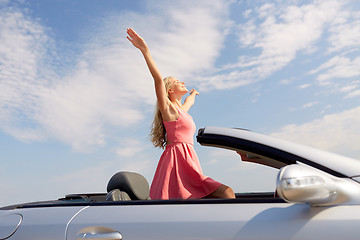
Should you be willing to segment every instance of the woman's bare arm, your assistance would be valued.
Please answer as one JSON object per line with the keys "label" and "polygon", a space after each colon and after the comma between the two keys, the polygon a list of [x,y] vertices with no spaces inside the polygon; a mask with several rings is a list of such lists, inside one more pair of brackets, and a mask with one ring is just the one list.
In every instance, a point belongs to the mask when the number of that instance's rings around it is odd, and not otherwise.
{"label": "woman's bare arm", "polygon": [[189,110],[194,104],[195,100],[195,96],[200,94],[199,93],[199,92],[194,89],[192,89],[191,91],[190,89],[190,94],[185,100],[183,106],[182,104],[182,109],[186,111],[190,111]]}
{"label": "woman's bare arm", "polygon": [[154,80],[155,86],[155,90],[160,110],[162,114],[168,112],[168,107],[170,103],[169,99],[168,99],[164,83],[161,74],[154,61],[151,55],[146,43],[144,39],[137,34],[132,28],[128,28],[127,31],[127,35],[128,33],[127,39],[137,48],[141,51],[143,55],[149,70]]}

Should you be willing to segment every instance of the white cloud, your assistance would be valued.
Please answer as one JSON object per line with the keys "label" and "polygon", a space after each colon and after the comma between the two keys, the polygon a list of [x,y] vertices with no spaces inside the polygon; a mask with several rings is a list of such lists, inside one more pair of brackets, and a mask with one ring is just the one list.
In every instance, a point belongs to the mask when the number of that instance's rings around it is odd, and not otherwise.
{"label": "white cloud", "polygon": [[137,85],[151,87],[151,84],[144,83],[146,78],[146,71],[137,71],[133,68],[125,68],[124,59],[115,60],[120,54],[121,45],[110,46],[92,45],[90,49],[86,50],[76,66],[66,75],[62,77],[56,74],[58,65],[46,65],[42,62],[50,57],[49,52],[55,51],[44,29],[40,24],[26,16],[21,11],[13,10],[1,15],[3,24],[1,28],[4,44],[0,46],[1,58],[0,84],[2,91],[0,98],[0,115],[1,126],[4,131],[21,140],[28,141],[40,140],[51,137],[72,145],[75,150],[86,150],[93,146],[105,144],[105,131],[106,125],[125,126],[136,123],[143,118],[139,109],[135,109],[134,105],[140,102],[149,102],[150,90],[140,98],[143,88],[133,86],[126,82],[133,82],[130,77],[120,73],[129,70],[142,76]]}
{"label": "white cloud", "polygon": [[244,10],[243,16],[246,18],[250,17],[248,16],[253,12],[251,11],[253,10],[249,9],[245,11]]}
{"label": "white cloud", "polygon": [[313,106],[318,104],[318,102],[316,101],[314,102],[307,103],[302,106],[302,109],[310,108],[313,107]]}
{"label": "white cloud", "polygon": [[[88,151],[95,146],[106,145],[108,129],[113,127],[122,128],[139,123],[146,112],[147,106],[155,102],[153,83],[140,52],[125,39],[127,27],[132,26],[145,37],[156,61],[164,75],[175,75],[186,81],[188,77],[198,71],[211,68],[222,45],[223,36],[221,30],[226,19],[226,4],[216,1],[195,4],[189,11],[189,1],[175,2],[161,5],[161,7],[142,15],[131,13],[118,16],[108,16],[98,28],[92,28],[89,41],[83,44],[83,54],[71,61],[77,65],[68,67],[66,74],[58,75],[59,69],[64,67],[63,63],[56,64],[54,60],[45,65],[45,60],[52,59],[50,53],[59,51],[43,26],[15,8],[9,12],[5,9],[1,13],[1,25],[0,29],[3,43],[0,47],[0,87],[2,91],[0,98],[0,121],[2,130],[22,141],[36,141],[52,138],[71,145],[75,150]],[[159,14],[167,18],[168,22],[160,21]],[[71,54],[68,58],[75,58]]]}
{"label": "white cloud", "polygon": [[360,107],[349,110],[324,116],[323,118],[314,120],[310,122],[299,125],[292,124],[284,127],[279,131],[271,134],[271,135],[319,148],[325,150],[351,156],[355,158],[360,158],[359,144],[360,140]]}
{"label": "white cloud", "polygon": [[360,39],[360,16],[359,12],[353,12],[353,13],[349,11],[344,13],[342,21],[339,21],[339,23],[333,26],[329,30],[331,34],[329,41],[331,45],[328,50],[330,53],[358,47],[360,46],[359,37]]}
{"label": "white cloud", "polygon": [[[142,160],[138,160],[137,158],[137,161],[130,161],[123,165],[121,169],[127,171],[136,172],[141,174],[147,177],[148,181],[151,182],[153,174],[154,174],[156,167],[156,161],[152,161],[151,159],[143,159],[144,155],[142,155],[138,158]],[[150,178],[146,176],[151,176]]]}
{"label": "white cloud", "polygon": [[299,6],[291,5],[286,6],[282,4],[268,3],[256,8],[251,16],[255,16],[239,26],[237,32],[241,46],[258,50],[260,54],[256,56],[241,56],[237,63],[224,66],[217,75],[206,78],[207,83],[202,84],[202,88],[211,87],[219,89],[230,88],[250,84],[263,79],[286,66],[296,57],[297,52],[302,51],[306,53],[313,52],[315,49],[317,41],[321,39],[323,33],[330,23],[342,16],[342,8],[345,2],[328,0],[330,1],[317,1],[312,4]]}
{"label": "white cloud", "polygon": [[360,86],[357,85],[359,84],[353,84],[346,86],[340,89],[338,89],[342,92],[348,92],[352,91]]}
{"label": "white cloud", "polygon": [[350,85],[346,85],[338,90],[341,92],[346,93],[345,99],[353,98],[359,96],[360,94],[360,82],[358,79],[357,81],[353,81],[348,84]]}
{"label": "white cloud", "polygon": [[49,179],[53,184],[56,190],[56,194],[64,195],[63,198],[66,194],[73,193],[96,192],[106,192],[107,181],[110,179],[112,173],[111,169],[112,165],[107,162],[105,163],[101,163],[95,166],[85,167],[82,169],[78,169],[74,172],[72,172],[65,174],[52,177],[54,178]]}
{"label": "white cloud", "polygon": [[[71,143],[74,149],[81,150],[87,149],[91,146],[104,145],[106,142],[106,128],[110,126],[120,127],[124,128],[137,123],[144,117],[139,108],[135,108],[136,104],[143,101],[138,96],[131,87],[126,84],[127,80],[121,74],[117,74],[117,68],[108,67],[105,74],[106,67],[103,64],[90,62],[89,65],[78,67],[75,72],[61,79],[44,93],[41,103],[41,108],[35,117],[48,134],[67,143]],[[105,50],[99,49],[96,54],[101,54]]]}
{"label": "white cloud", "polygon": [[[328,38],[329,46],[326,47],[328,51],[329,56],[333,56],[328,60],[326,61],[318,67],[308,73],[316,75],[317,83],[321,86],[330,87],[333,92],[338,92],[347,93],[344,98],[350,98],[358,96],[356,86],[350,83],[349,80],[356,79],[360,76],[360,59],[358,56],[359,48],[360,44],[358,40],[360,36],[360,18],[359,12],[351,8],[353,6],[345,4],[340,11],[336,14],[331,22],[328,30],[329,36]],[[350,89],[353,92],[349,93]]]}
{"label": "white cloud", "polygon": [[145,149],[145,144],[136,139],[132,139],[128,138],[125,141],[125,139],[121,141],[120,145],[116,150],[116,154],[120,157],[130,157],[134,156],[139,155],[139,153]]}
{"label": "white cloud", "polygon": [[38,92],[41,92],[46,81],[37,77],[41,74],[41,66],[43,59],[43,54],[51,41],[48,39],[44,29],[41,25],[25,16],[23,13],[12,8],[4,8],[0,10],[0,32],[2,44],[0,46],[0,87],[1,91],[0,98],[0,118],[1,128],[6,132],[14,135],[23,140],[43,139],[42,133],[36,131],[30,126],[33,122],[26,121],[27,117],[32,115],[37,109]]}
{"label": "white cloud", "polygon": [[297,87],[300,89],[304,89],[307,88],[311,86],[311,84],[303,84]]}
{"label": "white cloud", "polygon": [[346,95],[345,98],[345,99],[352,98],[359,96],[360,96],[360,90],[355,90],[357,91],[353,91]]}
{"label": "white cloud", "polygon": [[[219,54],[225,37],[225,33],[228,27],[227,10],[227,4],[220,1],[192,2],[194,1],[180,1],[167,4],[162,8],[166,8],[164,17],[168,21],[161,26],[165,29],[157,28],[156,31],[159,32],[157,39],[150,39],[153,55],[164,75],[174,75],[187,82],[193,83],[196,75],[202,71],[208,71],[212,69],[215,61]],[[187,5],[191,3],[191,8]]]}
{"label": "white cloud", "polygon": [[326,85],[333,84],[331,80],[338,78],[347,78],[356,77],[360,76],[360,57],[355,58],[353,60],[347,57],[341,56],[335,56],[315,69],[309,72],[311,74],[315,74],[319,73],[317,79],[320,85]]}
{"label": "white cloud", "polygon": [[73,192],[73,193],[96,192],[105,192],[108,181],[114,174],[120,171],[127,171],[136,172],[143,175],[147,179],[150,184],[155,170],[157,161],[153,157],[143,153],[138,152],[137,155],[125,156],[121,156],[117,159],[111,161],[107,160],[102,161],[93,165],[89,164],[80,169],[74,171],[70,171],[66,173],[60,173],[49,179],[55,188],[57,194],[62,194],[64,195]]}
{"label": "white cloud", "polygon": [[[299,51],[311,49],[322,34],[327,23],[334,21],[338,24],[345,24],[341,10],[343,1],[324,1],[301,6],[289,6],[284,8],[271,4],[247,12],[248,22],[240,26],[241,44],[246,47],[261,50],[259,55],[254,57],[247,55],[240,57],[237,63],[227,65],[215,72],[214,66],[232,23],[228,20],[228,8],[231,4],[218,1],[195,2],[187,1],[173,1],[161,4],[154,1],[150,3],[148,12],[141,14],[132,13],[109,16],[96,28],[92,29],[87,42],[82,45],[82,54],[78,56],[67,56],[76,66],[67,66],[66,73],[58,74],[64,67],[63,63],[57,64],[51,60],[54,52],[62,51],[49,36],[47,31],[41,24],[15,8],[1,10],[0,30],[3,43],[0,47],[0,90],[0,123],[3,131],[23,141],[39,141],[49,138],[56,139],[72,146],[75,150],[90,151],[93,147],[107,145],[109,129],[116,128],[125,128],[140,122],[148,112],[147,108],[155,102],[152,80],[140,53],[126,39],[125,29],[130,26],[134,27],[146,40],[160,69],[164,75],[173,75],[192,84],[197,84],[202,89],[222,89],[247,85],[267,77],[291,62]],[[357,76],[359,58],[345,62],[331,60],[313,71],[313,75],[321,72],[319,79],[326,81],[337,74],[341,77],[351,74]],[[358,96],[357,88],[347,92],[347,98]],[[338,71],[334,71],[335,63],[343,68]],[[309,85],[303,85],[299,88],[304,88]],[[187,7],[192,4],[191,10]]]}

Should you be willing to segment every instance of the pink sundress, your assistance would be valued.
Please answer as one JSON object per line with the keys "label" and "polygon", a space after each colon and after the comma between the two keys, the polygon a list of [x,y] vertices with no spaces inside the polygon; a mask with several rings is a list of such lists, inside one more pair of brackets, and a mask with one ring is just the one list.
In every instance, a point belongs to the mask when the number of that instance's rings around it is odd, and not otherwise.
{"label": "pink sundress", "polygon": [[150,199],[176,199],[199,198],[205,197],[213,192],[222,185],[221,183],[216,181],[209,177],[203,175],[201,167],[193,146],[193,137],[196,131],[196,127],[191,116],[185,111],[178,107],[179,116],[177,120],[168,122],[163,121],[167,135],[167,139],[170,143],[166,147],[159,161],[150,189]]}

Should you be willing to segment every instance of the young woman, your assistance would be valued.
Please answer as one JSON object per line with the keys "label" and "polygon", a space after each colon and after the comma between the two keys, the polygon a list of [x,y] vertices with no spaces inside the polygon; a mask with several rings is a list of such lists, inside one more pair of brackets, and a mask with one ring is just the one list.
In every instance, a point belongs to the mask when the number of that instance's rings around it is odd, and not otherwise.
{"label": "young woman", "polygon": [[191,116],[187,112],[195,102],[195,96],[199,94],[196,90],[192,89],[189,95],[182,104],[182,98],[188,91],[184,83],[173,77],[167,77],[163,79],[152,57],[144,39],[139,36],[133,29],[127,28],[127,38],[134,46],[140,50],[144,57],[155,84],[155,89],[157,100],[157,109],[151,132],[152,141],[155,147],[160,147],[165,149],[159,161],[150,190],[150,195],[151,199],[176,199],[199,198],[235,198],[234,192],[231,188],[203,175],[199,161],[193,147],[193,138],[196,128]]}

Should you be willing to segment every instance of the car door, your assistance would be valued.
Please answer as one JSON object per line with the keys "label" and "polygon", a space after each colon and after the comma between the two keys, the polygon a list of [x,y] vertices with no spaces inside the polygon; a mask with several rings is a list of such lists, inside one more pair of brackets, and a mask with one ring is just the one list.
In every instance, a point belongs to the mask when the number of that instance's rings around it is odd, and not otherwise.
{"label": "car door", "polygon": [[176,240],[197,239],[287,239],[356,239],[359,235],[360,231],[358,227],[360,223],[360,216],[355,213],[360,211],[360,206],[312,207],[305,204],[273,203],[256,203],[236,201],[220,202],[204,200],[199,200],[199,203],[182,201],[167,201],[142,204],[127,204],[91,206],[80,213],[73,219],[68,228],[66,240],[85,239],[118,239],[131,240],[144,239],[151,240],[172,239]]}
{"label": "car door", "polygon": [[[33,204],[32,206],[28,206],[24,208],[20,206],[16,209],[10,210],[6,210],[6,214],[14,216],[14,215],[21,216],[18,226],[17,230],[11,235],[7,237],[3,238],[0,237],[0,239],[19,240],[40,240],[44,239],[51,240],[61,240],[65,239],[66,229],[73,216],[80,212],[87,207],[83,206],[69,206],[65,205],[61,206],[57,206],[54,204],[48,204],[45,206],[38,206],[42,204]],[[0,236],[4,236],[1,232],[7,225],[5,221],[0,221],[0,232]]]}

